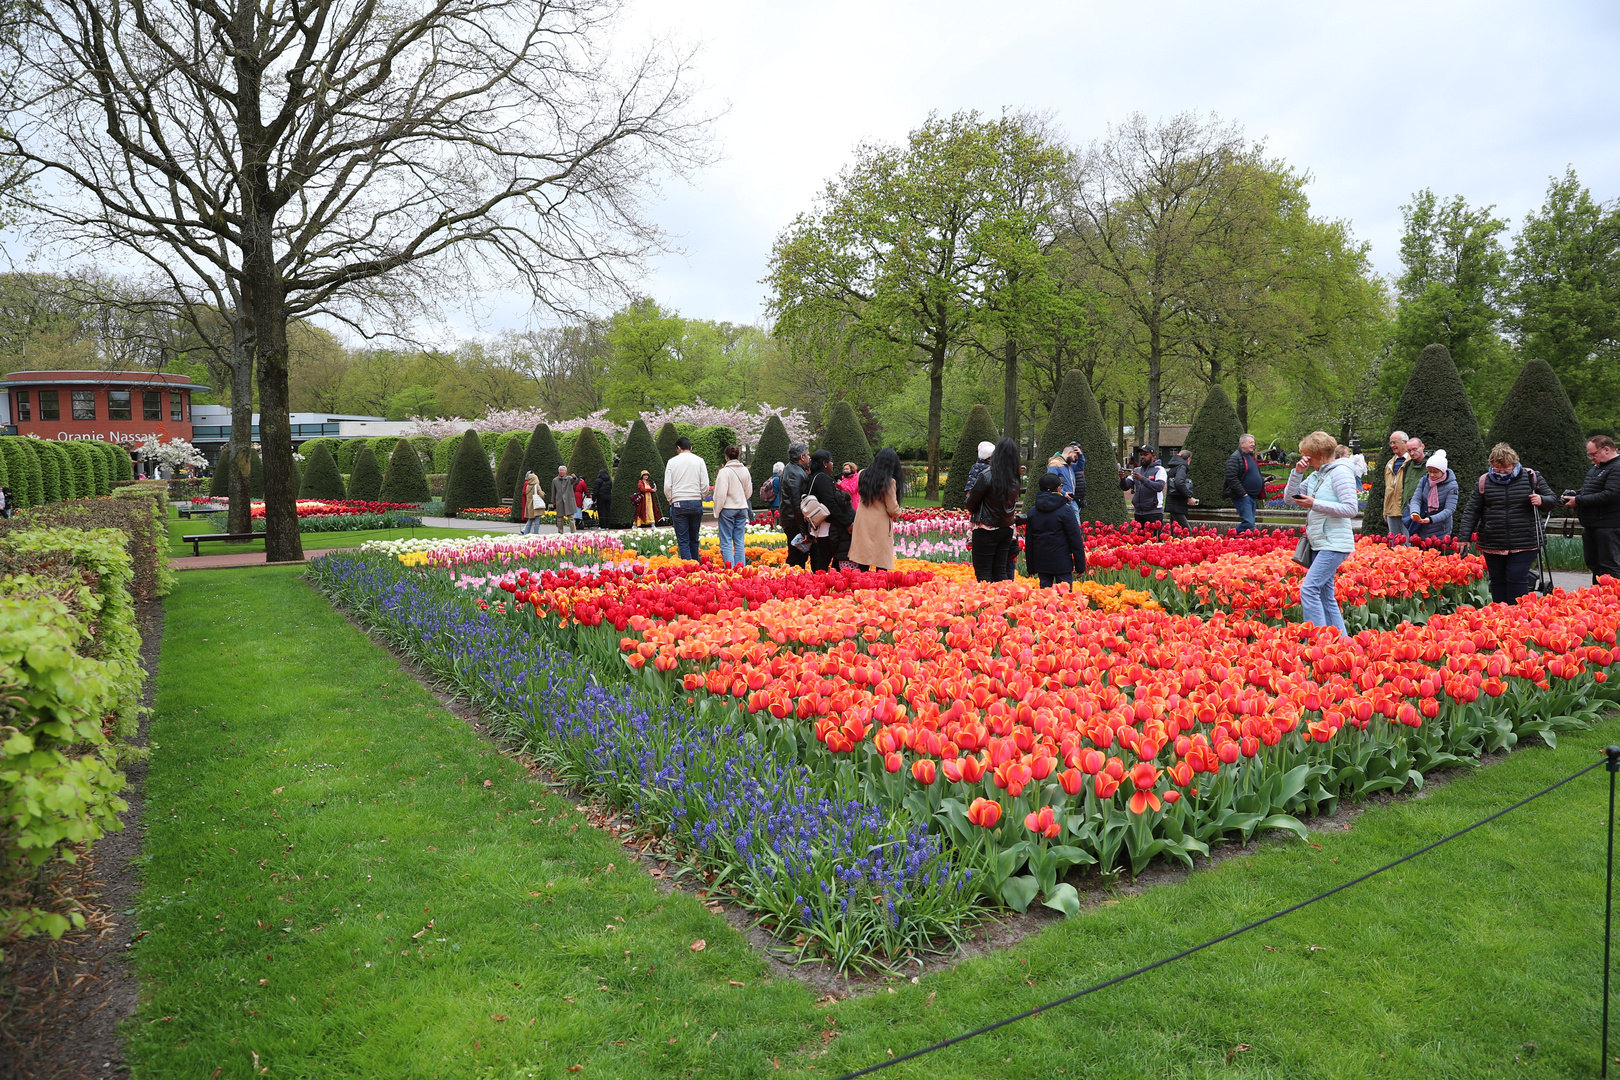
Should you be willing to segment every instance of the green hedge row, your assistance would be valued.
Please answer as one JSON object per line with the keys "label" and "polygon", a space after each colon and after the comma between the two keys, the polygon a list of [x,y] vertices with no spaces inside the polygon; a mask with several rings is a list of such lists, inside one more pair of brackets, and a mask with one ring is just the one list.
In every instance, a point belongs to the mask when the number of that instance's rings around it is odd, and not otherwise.
{"label": "green hedge row", "polygon": [[128,453],[114,444],[94,441],[51,441],[30,437],[0,436],[0,485],[9,490],[11,502],[20,509],[71,499],[95,498],[109,494],[114,481],[128,479],[130,469]]}

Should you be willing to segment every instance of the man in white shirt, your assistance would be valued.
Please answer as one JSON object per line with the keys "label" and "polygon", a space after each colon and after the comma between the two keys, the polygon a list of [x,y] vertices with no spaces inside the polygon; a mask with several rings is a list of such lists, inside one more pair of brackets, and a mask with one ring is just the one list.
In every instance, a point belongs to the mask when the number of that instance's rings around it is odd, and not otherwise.
{"label": "man in white shirt", "polygon": [[701,526],[704,496],[711,488],[706,462],[699,456],[691,452],[691,441],[683,436],[676,441],[677,454],[667,462],[664,477],[664,492],[669,505],[680,558],[695,561],[699,558],[699,534]]}

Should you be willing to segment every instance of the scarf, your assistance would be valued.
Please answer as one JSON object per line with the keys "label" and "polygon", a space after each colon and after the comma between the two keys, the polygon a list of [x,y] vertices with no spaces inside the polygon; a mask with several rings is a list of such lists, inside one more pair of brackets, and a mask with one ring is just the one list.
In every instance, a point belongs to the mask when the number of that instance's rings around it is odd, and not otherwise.
{"label": "scarf", "polygon": [[1516,463],[1511,473],[1505,474],[1498,473],[1493,468],[1487,471],[1487,478],[1494,483],[1504,486],[1508,485],[1521,474],[1523,467],[1522,463]]}
{"label": "scarf", "polygon": [[1431,480],[1427,498],[1427,508],[1432,512],[1439,510],[1439,498],[1438,489],[1440,485]]}

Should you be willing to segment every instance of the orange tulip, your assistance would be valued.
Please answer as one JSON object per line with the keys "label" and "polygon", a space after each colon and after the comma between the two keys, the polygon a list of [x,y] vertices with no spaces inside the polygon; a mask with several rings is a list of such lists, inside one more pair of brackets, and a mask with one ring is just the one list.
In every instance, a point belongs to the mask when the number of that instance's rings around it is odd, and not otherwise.
{"label": "orange tulip", "polygon": [[930,759],[919,759],[914,762],[911,770],[914,778],[917,782],[925,786],[932,785],[936,780],[936,767],[934,761]]}
{"label": "orange tulip", "polygon": [[1073,796],[1078,794],[1084,783],[1084,774],[1077,769],[1071,768],[1058,775],[1059,784],[1066,794]]}
{"label": "orange tulip", "polygon": [[890,773],[898,773],[903,767],[903,759],[901,754],[897,752],[892,752],[884,755],[884,766],[886,771]]}
{"label": "orange tulip", "polygon": [[1050,839],[1056,839],[1062,830],[1056,822],[1054,812],[1050,806],[1042,806],[1039,811],[1026,815],[1025,821],[1026,829]]}
{"label": "orange tulip", "polygon": [[986,829],[994,828],[1000,820],[1002,813],[1002,807],[998,802],[980,797],[974,800],[967,812],[967,816],[972,823]]}

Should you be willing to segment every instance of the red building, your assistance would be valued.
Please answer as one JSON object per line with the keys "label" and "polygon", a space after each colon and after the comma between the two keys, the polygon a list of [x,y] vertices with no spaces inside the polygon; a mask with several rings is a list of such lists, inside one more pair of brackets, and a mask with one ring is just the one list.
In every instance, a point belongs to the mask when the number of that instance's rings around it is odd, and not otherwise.
{"label": "red building", "polygon": [[131,448],[151,435],[165,442],[177,438],[192,441],[191,394],[212,388],[192,383],[185,376],[157,372],[69,371],[17,371],[0,381],[0,422],[9,433],[57,441],[80,440],[109,441]]}

